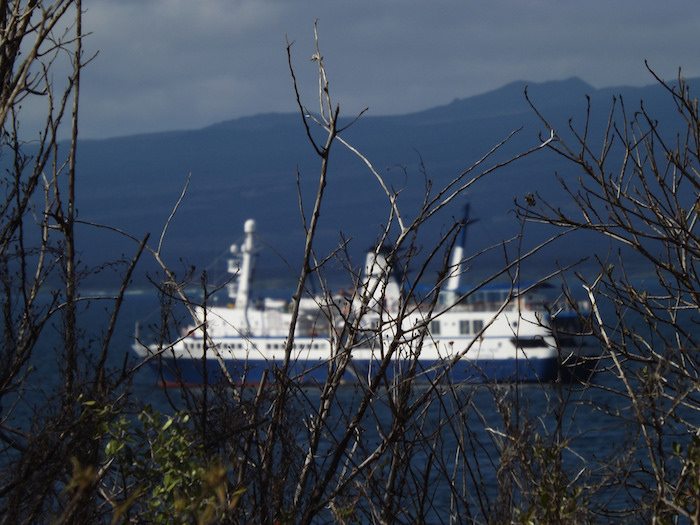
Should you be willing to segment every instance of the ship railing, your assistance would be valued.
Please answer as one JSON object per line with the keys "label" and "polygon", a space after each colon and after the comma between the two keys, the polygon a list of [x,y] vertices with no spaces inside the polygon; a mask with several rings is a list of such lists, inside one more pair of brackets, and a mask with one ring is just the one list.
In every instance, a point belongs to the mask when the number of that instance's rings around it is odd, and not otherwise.
{"label": "ship railing", "polygon": [[491,302],[485,302],[485,301],[461,303],[455,308],[460,311],[479,312],[492,312],[501,310],[506,312],[521,311],[541,311],[546,310],[541,302],[533,302],[521,300],[519,301],[515,300],[510,302],[504,306],[502,302],[495,301]]}

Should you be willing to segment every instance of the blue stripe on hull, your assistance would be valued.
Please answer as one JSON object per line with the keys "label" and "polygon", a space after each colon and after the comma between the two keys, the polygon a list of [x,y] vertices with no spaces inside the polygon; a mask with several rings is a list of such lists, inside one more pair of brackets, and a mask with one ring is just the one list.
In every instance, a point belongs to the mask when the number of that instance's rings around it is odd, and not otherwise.
{"label": "blue stripe on hull", "polygon": [[[419,361],[412,372],[418,380],[434,382],[438,380],[447,383],[455,384],[464,383],[472,384],[494,382],[549,382],[557,379],[558,371],[558,359],[554,357],[540,359],[526,359],[470,360],[462,360],[450,368],[434,362]],[[366,378],[370,377],[378,371],[380,363],[364,361],[354,361],[353,366],[357,373]],[[407,362],[398,363],[394,362],[389,365],[386,371],[386,376],[390,379],[396,376],[405,376],[410,373],[411,363]]]}
{"label": "blue stripe on hull", "polygon": [[[558,361],[555,356],[541,359],[515,359],[481,360],[472,361],[462,360],[441,376],[443,381],[454,384],[463,383],[508,382],[549,382],[557,379],[558,369]],[[170,385],[183,383],[187,385],[201,385],[204,377],[202,360],[164,358],[160,364],[156,359],[150,361],[161,382]],[[255,384],[260,382],[266,369],[268,372],[268,380],[273,380],[272,370],[280,368],[283,361],[249,361],[244,364],[229,359],[226,363],[227,370],[236,384]],[[328,372],[328,364],[324,362],[314,364],[295,362],[290,365],[289,376],[304,384],[316,384],[325,382]],[[350,382],[358,380],[356,376],[368,378],[371,372],[375,374],[379,367],[377,362],[361,361],[353,360],[343,379]],[[417,365],[415,373],[419,380],[434,381],[446,368],[433,362],[421,362]],[[224,378],[218,361],[208,358],[206,368],[208,382],[212,383],[220,381]],[[405,375],[408,371],[409,362],[393,362],[387,369],[387,378],[391,379],[398,374]]]}

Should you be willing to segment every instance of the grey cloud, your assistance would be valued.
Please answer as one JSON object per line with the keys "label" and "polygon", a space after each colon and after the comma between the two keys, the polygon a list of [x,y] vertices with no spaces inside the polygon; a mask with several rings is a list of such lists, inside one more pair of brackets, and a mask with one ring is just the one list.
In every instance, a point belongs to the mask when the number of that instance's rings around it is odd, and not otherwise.
{"label": "grey cloud", "polygon": [[307,60],[313,52],[313,22],[318,17],[321,44],[335,97],[348,114],[369,106],[373,114],[401,113],[418,110],[482,92],[519,79],[539,81],[577,76],[596,86],[652,83],[642,63],[646,57],[665,75],[673,75],[681,64],[689,77],[700,73],[695,50],[699,48],[698,19],[692,0],[659,3],[651,0],[610,2],[496,1],[357,1],[353,2],[277,1],[209,1],[161,0],[121,2],[102,0],[91,4],[84,25],[93,32],[87,47],[101,52],[84,74],[82,131],[85,136],[103,136],[202,126],[221,120],[267,111],[294,111],[294,101],[286,62],[285,37],[294,42],[292,52],[306,102],[311,106],[316,88],[314,65]]}

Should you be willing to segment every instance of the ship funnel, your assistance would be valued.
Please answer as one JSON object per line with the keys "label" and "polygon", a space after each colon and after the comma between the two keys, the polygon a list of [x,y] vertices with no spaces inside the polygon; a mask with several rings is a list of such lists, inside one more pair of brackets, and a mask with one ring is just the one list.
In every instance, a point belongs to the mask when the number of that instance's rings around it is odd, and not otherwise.
{"label": "ship funnel", "polygon": [[464,270],[463,268],[464,250],[466,246],[468,226],[476,221],[470,221],[469,215],[470,213],[470,206],[468,202],[464,208],[463,217],[461,227],[461,233],[459,241],[453,245],[450,262],[450,273],[445,286],[443,290],[450,292],[457,292],[460,282],[460,277]]}

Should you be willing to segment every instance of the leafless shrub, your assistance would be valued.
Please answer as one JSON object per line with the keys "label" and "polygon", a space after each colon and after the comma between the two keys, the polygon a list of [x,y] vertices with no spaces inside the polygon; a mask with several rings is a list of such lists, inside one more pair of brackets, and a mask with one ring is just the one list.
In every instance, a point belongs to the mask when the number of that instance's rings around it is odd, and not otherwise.
{"label": "leafless shrub", "polygon": [[616,503],[600,513],[655,523],[698,522],[696,493],[687,483],[696,483],[696,464],[698,371],[696,331],[699,283],[697,270],[698,250],[698,171],[700,132],[697,101],[681,75],[673,85],[659,78],[650,70],[676,107],[678,122],[658,122],[643,104],[631,114],[623,99],[615,99],[599,144],[597,130],[590,130],[592,109],[589,104],[588,117],[580,128],[570,123],[568,133],[556,131],[544,114],[539,116],[554,139],[547,146],[568,160],[576,171],[576,180],[563,175],[558,177],[570,200],[565,203],[548,203],[537,194],[519,208],[523,221],[541,223],[563,229],[591,231],[612,240],[618,252],[598,260],[599,272],[594,277],[579,275],[593,306],[593,332],[604,350],[605,365],[609,371],[604,384],[588,386],[592,390],[605,387],[612,406],[598,408],[604,420],[629,429],[627,439],[615,448],[619,458],[610,462],[598,482],[600,492],[617,495]]}
{"label": "leafless shrub", "polygon": [[[0,370],[0,494],[2,523],[25,523],[48,520],[51,515],[58,522],[90,521],[98,513],[93,494],[101,472],[92,467],[100,462],[99,414],[106,405],[117,409],[129,374],[107,370],[106,357],[126,285],[111,298],[102,298],[113,307],[99,342],[88,338],[81,328],[80,316],[88,301],[77,289],[87,269],[81,265],[75,241],[76,209],[75,199],[79,84],[81,71],[90,59],[83,53],[82,4],[80,0],[59,0],[52,2],[3,1],[0,11],[0,154],[3,170],[0,182],[3,193],[0,217],[0,293],[2,297],[2,366]],[[46,119],[35,130],[21,125],[22,117],[41,107]],[[120,263],[127,284],[140,249],[133,260]],[[68,148],[59,145],[59,137],[67,129]],[[59,81],[53,70],[66,71],[66,82]],[[83,484],[70,483],[82,472]]]}

